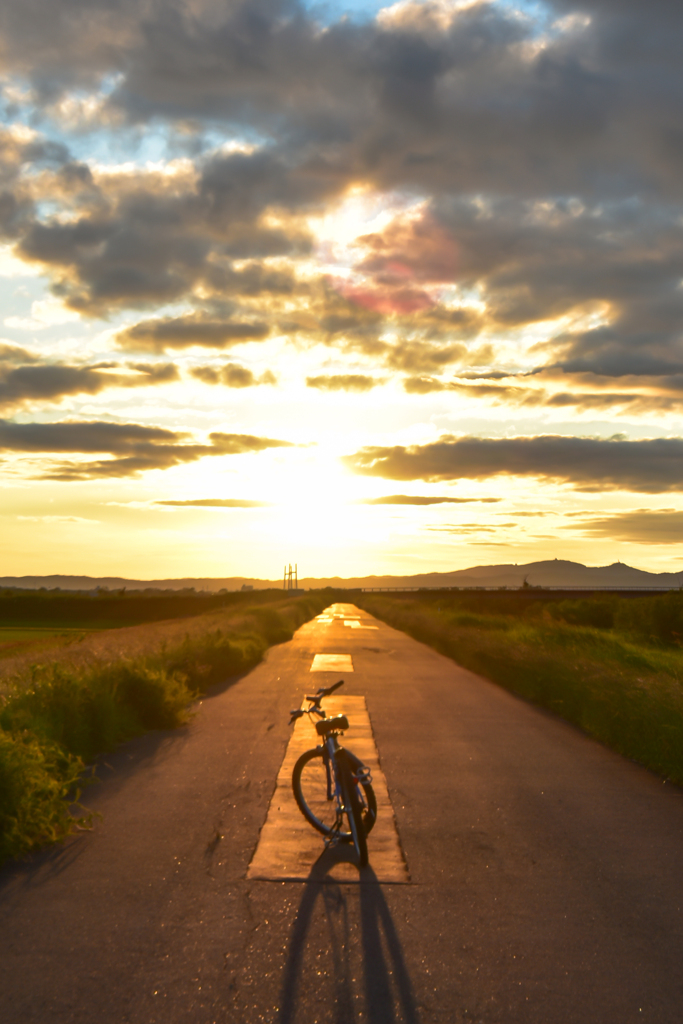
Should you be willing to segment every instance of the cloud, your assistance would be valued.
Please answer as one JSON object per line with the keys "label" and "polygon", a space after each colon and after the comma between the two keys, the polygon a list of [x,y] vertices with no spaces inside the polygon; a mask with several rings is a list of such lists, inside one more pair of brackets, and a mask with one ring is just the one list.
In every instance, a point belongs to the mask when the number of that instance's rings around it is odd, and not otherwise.
{"label": "cloud", "polygon": [[113,387],[132,388],[159,385],[179,380],[177,368],[172,364],[131,364],[129,373],[121,372],[122,368],[117,363],[90,367],[79,367],[60,364],[28,365],[4,368],[0,362],[0,407],[9,408],[33,401],[57,401],[69,395],[82,394],[94,395]]}
{"label": "cloud", "polygon": [[[576,14],[548,25],[491,2],[462,5],[403,3],[363,26],[342,20],[321,30],[315,15],[293,0],[246,0],[217,9],[214,4],[140,4],[117,0],[83,14],[75,0],[6,0],[0,18],[5,72],[32,84],[32,102],[58,119],[61,105],[89,88],[102,117],[139,125],[163,123],[182,157],[161,171],[150,166],[107,172],[78,163],[62,144],[15,128],[2,134],[3,191],[0,220],[18,255],[46,267],[56,293],[70,308],[91,316],[183,300],[198,311],[151,327],[149,320],[120,333],[119,345],[153,351],[199,345],[224,348],[241,340],[240,329],[258,341],[285,319],[341,347],[384,348],[388,369],[430,376],[451,362],[477,366],[496,358],[485,333],[549,323],[538,363],[611,375],[667,373],[683,368],[683,346],[679,330],[683,308],[682,139],[678,122],[681,71],[670,43],[683,29],[683,17],[674,4],[656,4],[656,33],[650,9],[584,2],[592,17]],[[357,316],[355,325],[333,329],[344,317],[320,298],[323,282],[295,267],[315,253],[308,221],[356,186],[420,198],[379,230],[360,235],[351,246],[352,267],[327,275],[326,288]],[[240,151],[210,150],[201,132],[218,124],[233,136],[249,136]],[[206,313],[207,302],[229,296],[240,302],[225,320]],[[395,344],[378,337],[389,324]],[[102,95],[103,76],[117,85]]]}
{"label": "cloud", "polygon": [[392,495],[369,499],[363,499],[358,503],[369,505],[405,505],[424,506],[447,503],[458,504],[463,504],[475,502],[486,503],[494,503],[500,500],[496,498],[460,498],[444,496],[424,496]]}
{"label": "cloud", "polygon": [[680,38],[681,16],[676,4],[658,2],[638,11],[638,5],[583,3],[578,17],[574,3],[553,5],[572,14],[543,32],[536,20],[490,2],[461,5],[406,3],[392,7],[374,22],[357,25],[343,19],[321,30],[314,14],[292,0],[249,0],[227,5],[179,3],[152,5],[116,0],[84,11],[75,1],[5,0],[1,25],[5,73],[30,80],[37,100],[55,105],[59,98],[112,76],[117,82],[101,114],[143,124],[158,118],[249,126],[254,133],[286,140],[292,152],[330,178],[361,179],[367,175],[384,188],[410,187],[430,191],[453,189],[474,193],[539,192],[556,195],[612,189],[631,196],[636,185],[676,192],[680,155],[675,88],[663,89],[662,82],[676,82],[679,66],[673,40]]}
{"label": "cloud", "polygon": [[427,529],[430,532],[456,534],[474,534],[487,533],[494,534],[501,528],[515,526],[515,523],[497,524],[494,526],[475,523],[467,523],[442,526],[428,526]]}
{"label": "cloud", "polygon": [[161,352],[170,349],[179,349],[195,346],[221,349],[247,341],[260,341],[267,337],[269,330],[268,325],[262,322],[246,323],[210,320],[198,315],[191,315],[177,318],[160,318],[142,321],[116,335],[116,344],[121,348],[142,351]]}
{"label": "cloud", "polygon": [[[472,400],[483,400],[505,408],[533,408],[540,407],[553,409],[574,408],[580,411],[619,411],[641,416],[653,412],[679,412],[681,403],[681,374],[674,374],[665,377],[625,375],[622,383],[634,390],[610,391],[605,389],[605,380],[612,384],[614,380],[587,372],[573,374],[562,371],[555,376],[565,385],[573,385],[572,391],[553,391],[542,386],[526,387],[508,383],[463,383],[462,379],[446,380],[425,375],[403,378],[404,391],[409,394],[427,394],[446,391],[453,392]],[[537,374],[518,374],[516,379],[531,378],[540,383],[543,379],[552,379],[553,374],[547,371]],[[505,374],[477,375],[482,380],[505,378]],[[511,380],[516,375],[507,375]]]}
{"label": "cloud", "polygon": [[[286,297],[297,286],[290,268],[270,266],[263,262],[272,257],[303,257],[312,246],[299,211],[314,204],[337,187],[327,175],[300,175],[290,161],[268,148],[250,153],[215,154],[208,158],[169,162],[164,171],[150,167],[128,168],[113,172],[95,169],[79,189],[65,188],[64,175],[73,164],[66,152],[62,168],[37,175],[35,166],[20,164],[13,185],[0,202],[0,234],[15,241],[15,255],[29,262],[42,265],[52,278],[53,294],[81,316],[105,316],[114,309],[156,306],[183,299],[205,303],[213,296]],[[273,203],[283,207],[279,226],[270,228],[268,218]],[[42,208],[59,203],[69,216],[44,216]],[[211,341],[211,329],[194,324],[196,336]],[[176,334],[170,333],[169,344],[183,336],[180,323]],[[218,336],[230,340],[230,324]]]}
{"label": "cloud", "polygon": [[16,517],[18,521],[33,522],[37,522],[50,524],[73,523],[83,524],[84,523],[96,523],[100,521],[76,516],[49,515],[37,516],[27,516],[19,515]]}
{"label": "cloud", "polygon": [[458,246],[452,234],[428,214],[418,219],[394,219],[383,232],[364,235],[359,237],[356,244],[367,251],[356,267],[359,271],[372,274],[376,279],[388,285],[404,286],[406,281],[421,281],[427,283],[450,283],[458,277]]}
{"label": "cloud", "polygon": [[378,379],[371,376],[359,374],[340,374],[336,375],[322,375],[306,378],[307,387],[327,391],[343,391],[366,392],[384,383],[384,379]]}
{"label": "cloud", "polygon": [[425,394],[453,389],[451,383],[425,375],[426,376],[413,376],[404,379],[403,385],[406,392],[410,394]]}
{"label": "cloud", "polygon": [[260,385],[277,385],[277,379],[271,370],[266,370],[260,377],[256,377],[252,371],[238,364],[229,363],[217,368],[211,366],[195,367],[190,370],[190,374],[204,383],[211,385],[222,385],[233,388],[242,388]]}
{"label": "cloud", "polygon": [[293,447],[290,442],[241,434],[214,432],[209,435],[210,444],[188,442],[186,434],[158,427],[101,422],[15,423],[0,419],[0,450],[44,455],[57,453],[106,454],[112,458],[88,462],[66,462],[40,474],[39,478],[65,481],[132,476],[151,469],[164,469],[210,456],[231,455],[262,451],[274,447]]}
{"label": "cloud", "polygon": [[32,364],[40,361],[41,357],[37,354],[29,351],[23,348],[12,344],[0,343],[0,366],[4,363],[13,364]]}
{"label": "cloud", "polygon": [[261,451],[269,448],[284,447],[295,447],[294,443],[285,441],[259,437],[243,434],[229,434],[218,432],[209,433],[209,438],[213,444],[221,449],[221,454],[237,454]]}
{"label": "cloud", "polygon": [[632,441],[620,439],[604,440],[584,437],[554,436],[503,438],[456,437],[445,435],[437,442],[420,446],[367,447],[354,454],[343,458],[344,463],[355,472],[387,479],[432,481],[467,479],[486,479],[497,475],[534,476],[569,484],[583,491],[621,490],[651,493],[683,490],[683,439],[672,438]]}
{"label": "cloud", "polygon": [[271,503],[255,501],[243,499],[195,499],[193,500],[174,500],[158,501],[154,503],[158,505],[181,507],[208,507],[231,508],[246,508],[269,507]]}
{"label": "cloud", "polygon": [[[321,27],[318,15],[296,0],[153,3],[119,0],[84,5],[78,0],[5,0],[0,10],[0,47],[10,126],[0,130],[0,234],[16,255],[48,274],[54,298],[87,319],[143,309],[140,322],[118,332],[116,346],[137,353],[177,352],[194,346],[220,351],[282,335],[301,347],[321,341],[357,367],[357,353],[372,358],[378,377],[345,372],[308,378],[311,388],[357,390],[400,374],[407,394],[450,393],[507,407],[639,416],[680,411],[673,378],[683,376],[683,134],[680,126],[682,5],[658,0],[639,5],[626,0],[556,0],[542,12],[498,3],[399,3],[361,25],[344,18]],[[477,458],[465,459],[467,445],[485,444],[484,473],[538,474],[584,487],[600,486],[601,442],[585,439],[506,439],[452,439],[453,473],[476,474]],[[112,367],[48,366],[6,355],[0,390],[6,404],[101,392],[115,378],[145,377]],[[152,164],[144,147],[128,165],[83,164],[62,140],[78,104],[90,105],[103,132],[116,123],[121,151],[153,126],[173,157]],[[610,443],[615,465],[604,477],[606,487],[678,488],[674,462],[654,447],[650,477],[643,466],[642,449]],[[493,379],[501,364],[517,369],[564,372],[564,381],[508,379],[496,388],[441,379],[448,368],[474,368]],[[365,196],[378,201],[371,217],[349,218],[329,254],[315,244],[316,226]],[[204,382],[246,387],[271,382],[236,364],[191,370]],[[377,459],[376,467],[417,465],[417,449],[400,449],[405,455]],[[154,316],[172,302],[184,315]],[[587,374],[611,379],[610,386],[584,380]],[[580,450],[586,468],[571,461]]]}
{"label": "cloud", "polygon": [[643,544],[680,544],[683,540],[683,511],[672,509],[651,510],[646,508],[589,519],[580,524],[582,532],[594,536]]}

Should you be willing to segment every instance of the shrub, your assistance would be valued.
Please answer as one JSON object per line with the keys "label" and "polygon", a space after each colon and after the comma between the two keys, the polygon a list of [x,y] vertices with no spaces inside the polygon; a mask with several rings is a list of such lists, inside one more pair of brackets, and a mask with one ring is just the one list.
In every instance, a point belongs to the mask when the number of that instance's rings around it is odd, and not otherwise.
{"label": "shrub", "polygon": [[661,595],[623,600],[619,603],[614,622],[615,628],[627,632],[632,632],[654,640],[666,643],[680,644],[683,640],[683,594],[679,591],[672,591]]}
{"label": "shrub", "polygon": [[26,731],[10,735],[0,729],[0,862],[10,857],[20,856],[35,846],[58,840],[73,831],[77,826],[89,823],[91,815],[80,818],[73,817],[69,808],[71,802],[78,799],[79,793],[76,785],[84,764],[81,760],[66,753],[56,744],[43,743]]}
{"label": "shrub", "polygon": [[567,600],[556,602],[549,602],[545,607],[549,616],[557,621],[563,621],[570,624],[598,628],[612,628],[614,624],[615,609],[623,603],[628,603],[613,597],[593,597],[589,599]]}

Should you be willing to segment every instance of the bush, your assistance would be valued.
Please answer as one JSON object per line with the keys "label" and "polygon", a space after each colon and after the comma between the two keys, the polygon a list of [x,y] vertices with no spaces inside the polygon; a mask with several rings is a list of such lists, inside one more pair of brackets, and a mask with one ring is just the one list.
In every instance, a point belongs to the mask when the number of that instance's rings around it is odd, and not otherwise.
{"label": "bush", "polygon": [[680,645],[683,640],[683,594],[679,591],[672,591],[661,595],[623,600],[619,604],[615,617],[614,625],[616,629],[641,635],[649,639],[661,642]]}
{"label": "bush", "polygon": [[28,730],[38,738],[86,761],[147,729],[156,728],[172,728],[187,720],[187,705],[197,696],[197,691],[189,688],[183,674],[156,667],[140,659],[100,666],[84,671],[71,670],[58,664],[34,669],[30,687],[15,686],[0,715],[0,727],[9,732]]}
{"label": "bush", "polygon": [[622,604],[628,604],[629,600],[621,601],[617,598],[601,597],[597,596],[589,599],[569,600],[554,602],[549,602],[545,607],[550,617],[557,621],[562,621],[574,625],[608,629],[614,627],[615,609]]}
{"label": "bush", "polygon": [[80,796],[76,785],[83,767],[81,759],[66,754],[57,744],[42,743],[28,732],[10,735],[0,729],[0,862],[10,857],[17,857],[29,851],[32,847],[63,838],[79,825],[88,824],[91,816],[74,818],[68,806]]}

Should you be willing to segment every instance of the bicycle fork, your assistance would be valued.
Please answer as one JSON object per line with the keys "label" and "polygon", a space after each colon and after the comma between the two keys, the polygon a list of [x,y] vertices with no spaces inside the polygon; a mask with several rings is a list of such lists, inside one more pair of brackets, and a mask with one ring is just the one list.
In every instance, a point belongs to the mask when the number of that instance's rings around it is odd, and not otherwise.
{"label": "bicycle fork", "polygon": [[[325,847],[337,846],[341,839],[341,834],[344,828],[344,816],[351,810],[346,805],[347,796],[344,792],[341,775],[345,772],[347,784],[359,787],[365,782],[371,782],[370,769],[365,765],[353,754],[345,748],[340,748],[336,742],[335,737],[330,736],[323,745],[323,761],[325,765],[327,782],[327,800],[331,801],[336,798],[336,814],[335,823],[332,829],[325,839]],[[331,765],[334,758],[334,766]]]}

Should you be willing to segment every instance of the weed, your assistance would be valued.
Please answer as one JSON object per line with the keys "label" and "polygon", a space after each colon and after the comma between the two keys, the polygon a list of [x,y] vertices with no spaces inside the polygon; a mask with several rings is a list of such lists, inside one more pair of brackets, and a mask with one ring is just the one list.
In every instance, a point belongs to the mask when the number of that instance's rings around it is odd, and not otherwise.
{"label": "weed", "polygon": [[20,856],[36,846],[59,840],[70,833],[75,827],[90,824],[91,814],[76,818],[71,814],[70,805],[80,796],[77,784],[83,768],[82,760],[66,753],[56,744],[42,742],[26,731],[9,734],[0,729],[0,863],[8,858]]}
{"label": "weed", "polygon": [[[557,614],[547,615],[539,601],[534,604],[532,615],[485,614],[483,602],[476,600],[477,612],[464,611],[465,595],[449,604],[443,599],[438,607],[432,601],[419,598],[363,594],[354,598],[361,607],[470,669],[544,707],[549,708],[614,749],[679,784],[683,784],[683,652],[673,644],[665,645],[663,637],[683,606],[678,594],[668,601],[657,598],[613,600],[614,615],[622,628],[609,630],[592,625],[570,625],[570,618],[597,621],[609,603],[597,598],[592,609],[589,601],[556,603]],[[655,645],[645,638],[654,623],[658,631]],[[640,600],[650,616],[645,622],[637,617]],[[624,629],[625,622],[638,622],[638,628]],[[497,612],[500,603],[491,602]]]}

